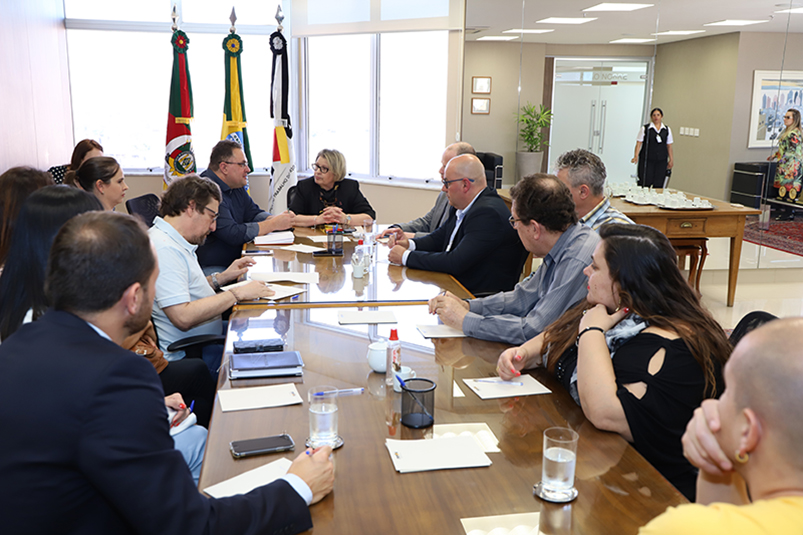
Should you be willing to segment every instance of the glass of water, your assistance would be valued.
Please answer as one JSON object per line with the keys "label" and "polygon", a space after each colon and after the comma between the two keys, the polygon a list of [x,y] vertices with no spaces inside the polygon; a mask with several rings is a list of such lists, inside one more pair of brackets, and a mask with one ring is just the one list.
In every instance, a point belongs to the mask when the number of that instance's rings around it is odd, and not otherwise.
{"label": "glass of water", "polygon": [[579,435],[570,428],[555,427],[544,430],[543,441],[542,479],[534,488],[534,493],[541,498],[548,501],[562,503],[572,501],[578,493],[574,486],[577,448]]}
{"label": "glass of water", "polygon": [[310,435],[306,442],[307,447],[316,448],[326,445],[336,448],[343,444],[342,438],[338,437],[338,410],[337,401],[338,393],[335,387],[328,385],[312,386],[308,393],[309,407],[309,431]]}

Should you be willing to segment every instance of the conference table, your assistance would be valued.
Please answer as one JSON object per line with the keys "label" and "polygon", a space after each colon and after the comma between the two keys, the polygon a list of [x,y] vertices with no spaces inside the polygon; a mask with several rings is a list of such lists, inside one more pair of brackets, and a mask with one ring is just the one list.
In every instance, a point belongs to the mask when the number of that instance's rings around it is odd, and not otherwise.
{"label": "conference table", "polygon": [[[218,389],[225,389],[293,382],[303,400],[312,386],[328,384],[339,389],[365,387],[365,394],[338,398],[339,432],[345,444],[332,454],[336,473],[333,493],[310,509],[316,535],[407,533],[426,534],[465,534],[461,519],[497,515],[540,513],[537,526],[546,534],[631,534],[668,507],[685,503],[685,499],[619,435],[595,429],[570,397],[545,370],[532,371],[534,378],[552,390],[551,394],[482,400],[463,383],[462,379],[494,376],[497,357],[506,345],[467,338],[423,339],[414,325],[437,323],[437,318],[428,314],[426,305],[386,305],[396,315],[397,325],[338,325],[336,309],[327,307],[281,308],[257,305],[238,308],[231,317]],[[366,357],[368,343],[380,336],[387,337],[390,327],[398,327],[402,345],[402,361],[422,377],[436,381],[434,424],[486,423],[498,440],[500,453],[487,453],[493,463],[488,467],[408,473],[396,473],[384,439],[433,439],[433,428],[415,430],[399,424],[400,395],[385,388],[384,375],[371,372]],[[224,413],[216,399],[199,486],[200,490],[283,457],[292,459],[303,450],[308,431],[308,404]],[[532,495],[532,486],[540,480],[543,430],[553,426],[569,426],[580,434],[576,475],[577,498],[569,504],[549,504]],[[306,366],[302,378],[228,380],[227,371],[234,340],[260,339],[279,330],[289,349],[300,351]],[[295,451],[236,460],[229,453],[229,441],[259,437],[288,432],[296,443]]]}
{"label": "conference table", "polygon": [[[636,223],[656,228],[670,238],[706,238],[723,237],[730,238],[730,249],[728,274],[727,306],[732,307],[734,303],[746,216],[761,214],[760,210],[704,197],[699,199],[707,200],[713,205],[713,209],[706,210],[692,209],[671,209],[650,205],[638,205],[613,196],[610,200],[612,206],[626,215]],[[499,190],[500,195],[509,203],[510,199],[509,190]],[[686,197],[696,197],[688,193]]]}

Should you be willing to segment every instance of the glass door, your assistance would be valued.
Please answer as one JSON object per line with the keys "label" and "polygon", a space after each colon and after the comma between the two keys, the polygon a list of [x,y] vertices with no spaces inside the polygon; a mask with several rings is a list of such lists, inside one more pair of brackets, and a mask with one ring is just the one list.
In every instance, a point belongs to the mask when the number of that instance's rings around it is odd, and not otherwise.
{"label": "glass door", "polygon": [[621,60],[556,59],[553,98],[554,119],[550,134],[550,157],[553,162],[563,152],[580,148],[586,149],[600,156],[606,166],[609,183],[634,181],[637,166],[631,163],[634,151],[638,130],[645,115],[644,107],[649,67],[649,61]]}

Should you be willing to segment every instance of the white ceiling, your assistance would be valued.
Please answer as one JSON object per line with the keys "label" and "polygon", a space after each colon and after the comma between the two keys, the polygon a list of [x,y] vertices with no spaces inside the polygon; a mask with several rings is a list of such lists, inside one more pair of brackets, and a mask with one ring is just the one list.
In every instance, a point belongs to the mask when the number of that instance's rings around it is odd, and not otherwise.
{"label": "white ceiling", "polygon": [[[524,35],[524,42],[564,44],[606,44],[619,38],[653,38],[650,34],[670,30],[704,30],[706,32],[689,36],[659,36],[656,44],[739,31],[752,32],[786,32],[788,23],[790,32],[803,33],[803,14],[782,14],[774,12],[792,7],[803,7],[803,0],[788,1],[778,0],[618,0],[619,2],[654,3],[653,7],[630,12],[588,12],[585,16],[598,18],[594,21],[579,25],[536,24],[535,21],[550,17],[583,17],[583,10],[602,2],[597,0],[466,0],[466,40],[474,40],[485,35],[516,35],[520,34],[502,34],[504,30],[515,28],[536,29],[555,29],[552,33]],[[741,27],[706,27],[702,24],[720,21],[726,19],[770,20],[769,22]]]}

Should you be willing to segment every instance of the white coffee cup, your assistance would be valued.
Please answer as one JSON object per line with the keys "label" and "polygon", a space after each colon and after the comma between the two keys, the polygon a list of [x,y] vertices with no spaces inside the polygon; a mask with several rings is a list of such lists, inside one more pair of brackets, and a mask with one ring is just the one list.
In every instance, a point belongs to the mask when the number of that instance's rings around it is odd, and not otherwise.
{"label": "white coffee cup", "polygon": [[401,392],[401,386],[398,381],[397,376],[401,378],[404,382],[408,379],[416,377],[416,372],[408,366],[401,366],[401,370],[393,375],[393,388],[395,392]]}
{"label": "white coffee cup", "polygon": [[384,342],[374,342],[369,345],[367,355],[368,363],[372,370],[378,373],[385,373],[386,367],[387,344]]}

